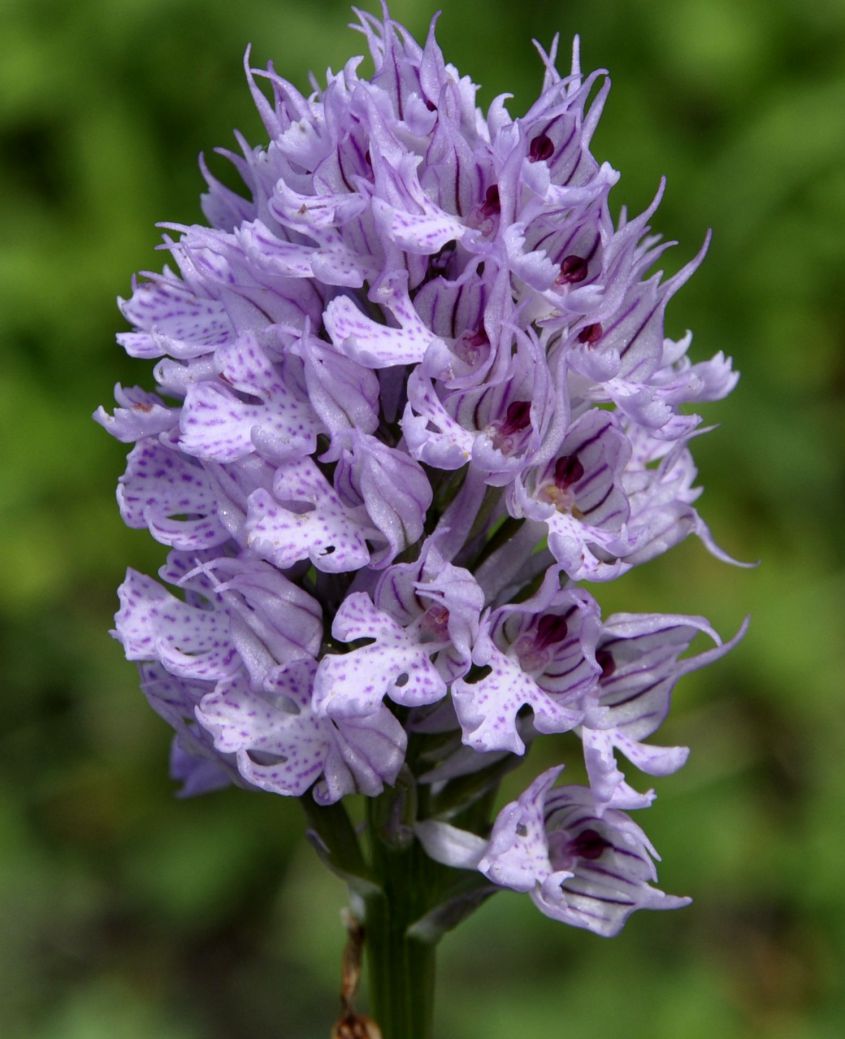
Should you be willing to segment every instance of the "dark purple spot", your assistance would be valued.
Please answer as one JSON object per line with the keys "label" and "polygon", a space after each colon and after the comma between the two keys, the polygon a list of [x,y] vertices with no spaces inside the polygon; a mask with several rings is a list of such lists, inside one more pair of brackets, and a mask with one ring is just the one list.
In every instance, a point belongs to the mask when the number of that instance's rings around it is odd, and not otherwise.
{"label": "dark purple spot", "polygon": [[554,144],[550,137],[545,134],[540,134],[532,139],[529,148],[529,161],[533,163],[540,161],[546,161],[552,157],[554,153]]}
{"label": "dark purple spot", "polygon": [[596,652],[596,661],[601,669],[601,678],[605,679],[611,677],[615,672],[616,668],[615,661],[612,654],[609,650],[599,648]]}
{"label": "dark purple spot", "polygon": [[501,209],[499,190],[497,185],[492,185],[487,189],[484,200],[480,208],[481,215],[485,218],[490,218],[500,215]]}
{"label": "dark purple spot", "polygon": [[427,109],[431,112],[437,111],[437,105],[429,99],[426,98],[424,102]]}
{"label": "dark purple spot", "polygon": [[555,643],[561,642],[568,635],[568,626],[564,617],[550,614],[540,616],[536,626],[535,646],[538,650],[542,650]]}
{"label": "dark purple spot", "polygon": [[560,273],[556,280],[557,284],[576,284],[581,282],[586,278],[588,271],[587,261],[583,257],[573,254],[565,257],[560,265]]}
{"label": "dark purple spot", "polygon": [[583,830],[569,842],[568,850],[570,854],[582,859],[593,860],[599,859],[606,849],[611,844],[594,829],[588,828]]}
{"label": "dark purple spot", "polygon": [[555,462],[554,479],[556,486],[561,490],[565,490],[579,481],[584,476],[584,469],[582,464],[576,455],[559,457]]}
{"label": "dark purple spot", "polygon": [[592,346],[599,341],[603,334],[603,326],[599,323],[593,323],[584,327],[577,336],[578,342]]}
{"label": "dark purple spot", "polygon": [[502,436],[511,436],[529,426],[530,422],[530,401],[514,401],[509,404],[504,418],[499,425],[499,431]]}

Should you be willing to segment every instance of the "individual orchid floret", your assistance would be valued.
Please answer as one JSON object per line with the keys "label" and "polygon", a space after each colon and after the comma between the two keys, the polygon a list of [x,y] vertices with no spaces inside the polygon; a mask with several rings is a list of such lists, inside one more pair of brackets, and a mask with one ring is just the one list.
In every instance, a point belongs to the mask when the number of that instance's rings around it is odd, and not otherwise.
{"label": "individual orchid floret", "polygon": [[529,893],[536,906],[548,917],[610,937],[619,932],[630,914],[638,909],[674,909],[688,904],[690,899],[666,895],[650,885],[657,878],[653,860],[658,857],[642,830],[625,813],[612,807],[600,813],[590,788],[576,786],[554,787],[561,768],[551,768],[538,777],[518,800],[503,808],[496,820],[478,869],[496,884]]}
{"label": "individual orchid floret", "polygon": [[501,606],[484,616],[471,658],[479,671],[455,682],[452,695],[466,744],[481,752],[508,750],[521,755],[525,748],[516,720],[525,707],[531,709],[534,728],[541,733],[568,732],[583,720],[585,694],[595,685],[598,670],[592,658],[599,629],[599,607],[588,594],[578,589],[560,589],[557,571],[551,570],[539,593],[521,604]]}
{"label": "individual orchid floret", "polygon": [[[432,491],[427,477],[420,465],[404,451],[390,447],[372,436],[354,431],[335,438],[331,450],[323,456],[324,461],[337,461],[334,484],[339,496],[349,508],[360,506],[368,517],[377,541],[381,542],[371,554],[370,565],[375,568],[385,567],[401,552],[417,543],[423,533],[425,518],[432,501]],[[392,489],[390,494],[385,493],[386,486]]]}
{"label": "individual orchid floret", "polygon": [[[584,719],[580,730],[589,780],[598,808],[611,803],[626,808],[644,807],[652,801],[652,795],[639,795],[629,787],[615,760],[614,751],[618,751],[643,772],[655,776],[671,775],[685,763],[689,751],[684,747],[657,747],[642,742],[659,728],[668,713],[674,686],[683,675],[708,665],[728,652],[744,634],[747,624],[743,625],[735,637],[724,644],[704,618],[678,615],[644,614],[614,614],[604,623],[595,650],[595,659],[602,672],[586,700]],[[695,637],[701,632],[714,641],[715,647],[691,657],[682,657]]]}
{"label": "individual orchid floret", "polygon": [[485,475],[486,482],[493,486],[506,486],[528,463],[541,446],[554,406],[554,392],[550,375],[536,337],[521,333],[515,336],[516,350],[507,377],[499,383],[439,394],[434,382],[419,367],[408,379],[408,404],[402,420],[402,428],[411,453],[422,461],[442,469],[458,469],[468,462]]}
{"label": "individual orchid floret", "polygon": [[260,487],[250,495],[246,522],[247,548],[284,570],[300,560],[308,559],[320,570],[333,573],[354,571],[369,564],[370,554],[366,540],[371,525],[369,521],[344,504],[311,457],[279,467],[274,476],[272,492]]}
{"label": "individual orchid floret", "polygon": [[223,754],[234,754],[239,773],[245,781],[264,790],[288,796],[301,796],[317,782],[313,795],[319,803],[331,803],[350,793],[360,792],[372,797],[380,793],[385,783],[393,783],[405,757],[406,731],[383,704],[369,715],[337,721],[314,713],[311,706],[316,660],[298,660],[269,674],[260,692],[251,689],[243,673],[219,684],[203,698],[195,713],[200,725],[213,736],[215,748]]}
{"label": "individual orchid floret", "polygon": [[216,352],[220,379],[196,382],[188,387],[182,410],[180,448],[195,458],[223,463],[234,462],[256,451],[269,460],[277,463],[298,459],[313,452],[321,425],[308,401],[298,396],[293,380],[283,378],[259,346],[254,335],[246,334]]}
{"label": "individual orchid floret", "polygon": [[269,673],[279,666],[298,660],[316,658],[320,650],[323,632],[323,612],[319,602],[296,583],[262,560],[245,557],[220,557],[202,560],[195,555],[171,553],[167,566],[161,572],[162,578],[189,590],[201,579],[204,598],[225,607],[229,615],[231,638],[254,685],[260,688]]}
{"label": "individual orchid floret", "polygon": [[227,612],[220,610],[207,610],[179,600],[154,580],[129,568],[125,581],[119,590],[121,608],[116,617],[116,635],[124,647],[127,659],[138,661],[158,661],[173,676],[203,681],[215,681],[232,676],[241,664],[231,637],[231,627]]}
{"label": "individual orchid floret", "polygon": [[137,443],[128,456],[127,468],[119,483],[117,497],[122,518],[128,527],[147,528],[158,542],[181,549],[207,549],[225,543],[231,536],[218,517],[218,498],[210,478],[200,463],[177,450],[166,446],[157,437],[145,437]]}
{"label": "individual orchid floret", "polygon": [[122,443],[133,443],[146,437],[162,434],[173,428],[178,422],[178,410],[166,406],[165,402],[157,395],[148,392],[138,387],[123,388],[118,382],[115,387],[115,396],[118,406],[111,416],[101,405],[94,414],[94,418],[104,429]]}
{"label": "individual orchid floret", "polygon": [[671,909],[686,906],[691,899],[668,895],[650,885],[656,878],[654,860],[660,858],[644,833],[624,812],[614,807],[599,809],[590,788],[578,786],[554,787],[563,766],[556,766],[543,772],[517,800],[506,805],[500,812],[487,839],[436,819],[418,823],[416,831],[428,854],[438,862],[461,869],[477,869],[495,885],[528,894],[536,906],[548,917],[608,937],[619,933],[630,914],[639,909]]}
{"label": "individual orchid floret", "polygon": [[409,708],[438,702],[445,696],[449,685],[469,670],[471,648],[477,633],[484,594],[469,572],[444,561],[433,544],[428,546],[417,563],[395,565],[385,570],[371,596],[359,591],[347,596],[336,615],[332,627],[333,638],[345,643],[364,638],[371,641],[346,653],[324,656],[315,681],[315,709],[339,718],[371,713],[385,696]]}
{"label": "individual orchid floret", "polygon": [[548,530],[548,546],[558,563],[573,580],[603,580],[617,576],[623,568],[614,558],[627,554],[628,546],[624,528],[629,516],[629,505],[622,484],[622,477],[631,453],[630,444],[611,413],[595,410],[586,412],[570,428],[552,459],[546,465],[526,470],[524,481],[518,480],[509,491],[509,508],[512,514],[544,522]]}

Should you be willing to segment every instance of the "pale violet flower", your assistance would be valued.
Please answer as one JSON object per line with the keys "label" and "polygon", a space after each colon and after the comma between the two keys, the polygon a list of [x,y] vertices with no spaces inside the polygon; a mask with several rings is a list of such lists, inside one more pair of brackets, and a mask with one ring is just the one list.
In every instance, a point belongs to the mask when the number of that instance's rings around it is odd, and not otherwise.
{"label": "pale violet flower", "polygon": [[[405,837],[415,832],[434,858],[478,871],[492,884],[529,893],[542,912],[604,935],[616,933],[633,909],[684,905],[653,888],[655,855],[641,829],[624,813],[651,803],[627,778],[627,762],[649,775],[667,775],[683,765],[687,751],[645,743],[663,722],[677,678],[729,650],[701,617],[602,613],[587,584],[610,581],[694,534],[723,559],[695,506],[699,493],[690,445],[705,430],[691,407],[726,396],[737,381],[728,359],[690,360],[691,336],[673,342],[664,335],[664,309],[703,259],[704,248],[668,280],[655,267],[667,246],[650,229],[663,190],[640,216],[612,216],[608,197],[620,174],[591,153],[591,141],[609,90],[605,72],[581,73],[577,42],[569,72],[557,71],[557,41],[544,52],[541,96],[521,117],[510,114],[505,94],[481,110],[473,83],[445,61],[432,30],[421,46],[385,12],[357,16],[376,69],[368,80],[354,58],[306,95],[273,70],[246,68],[247,84],[267,134],[264,141],[221,152],[244,182],[240,194],[222,183],[203,159],[205,225],[165,225],[169,266],[136,279],[120,310],[132,328],[117,337],[129,356],[153,363],[154,390],[117,386],[114,414],[98,409],[96,420],[131,449],[117,492],[122,518],[170,549],[158,580],[130,570],[122,586],[115,630],[152,706],[175,730],[172,770],[188,795],[230,783],[333,805],[349,794],[374,797],[426,786],[426,797],[407,796]],[[552,735],[582,743],[589,786],[553,786],[559,768],[545,772],[493,822],[463,832],[450,820],[489,791],[532,741]],[[685,656],[699,632],[716,646]]]}

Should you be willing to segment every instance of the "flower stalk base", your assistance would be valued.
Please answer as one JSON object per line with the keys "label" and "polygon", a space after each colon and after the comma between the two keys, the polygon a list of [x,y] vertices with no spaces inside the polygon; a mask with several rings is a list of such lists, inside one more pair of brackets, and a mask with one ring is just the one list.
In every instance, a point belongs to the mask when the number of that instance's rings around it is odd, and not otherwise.
{"label": "flower stalk base", "polygon": [[383,890],[365,899],[365,945],[372,1016],[380,1027],[383,1039],[432,1039],[435,980],[435,944],[409,935],[410,928],[426,911],[425,897],[428,887],[426,875],[430,862],[416,840],[406,849],[392,849],[373,834],[375,866]]}

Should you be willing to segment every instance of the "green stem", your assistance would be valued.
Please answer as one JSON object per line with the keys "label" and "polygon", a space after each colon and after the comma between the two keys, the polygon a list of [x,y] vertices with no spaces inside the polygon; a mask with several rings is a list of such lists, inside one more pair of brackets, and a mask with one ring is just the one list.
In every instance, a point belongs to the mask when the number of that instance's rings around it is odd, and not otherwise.
{"label": "green stem", "polygon": [[435,945],[410,936],[408,930],[427,910],[432,881],[430,861],[416,840],[404,845],[388,841],[375,823],[375,812],[370,815],[374,873],[379,879],[380,891],[366,897],[365,944],[368,961],[371,1014],[380,1027],[384,1039],[432,1039],[435,971]]}
{"label": "green stem", "polygon": [[305,794],[300,800],[312,829],[320,839],[325,850],[324,858],[333,870],[351,883],[357,880],[368,882],[370,878],[370,871],[364,859],[354,828],[342,802],[324,806],[318,805],[309,794]]}

